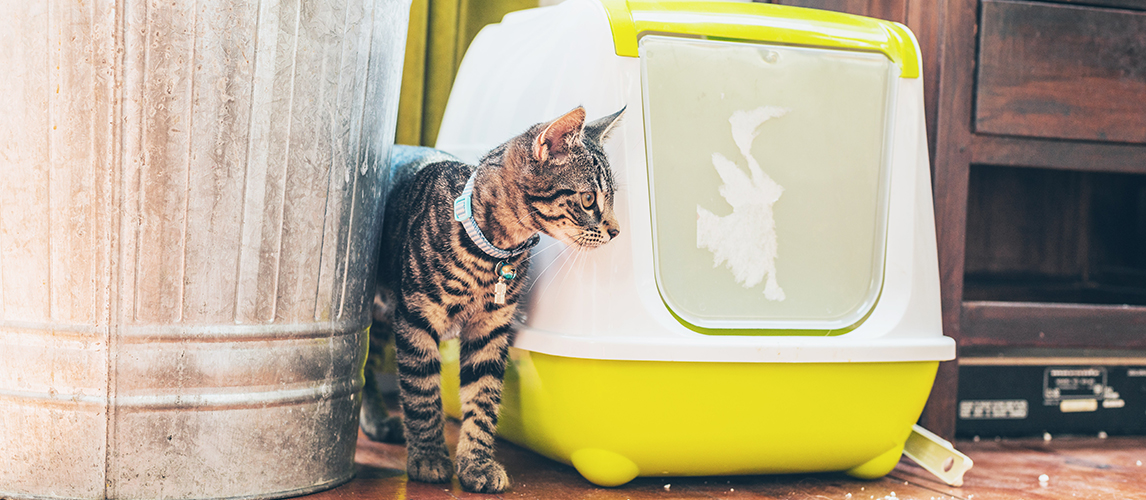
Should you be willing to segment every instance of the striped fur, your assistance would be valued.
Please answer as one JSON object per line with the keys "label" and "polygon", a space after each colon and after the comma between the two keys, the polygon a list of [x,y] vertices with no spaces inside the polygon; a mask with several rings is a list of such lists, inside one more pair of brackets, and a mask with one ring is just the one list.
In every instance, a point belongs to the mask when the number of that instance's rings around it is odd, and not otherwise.
{"label": "striped fur", "polygon": [[[463,417],[456,455],[456,474],[464,490],[489,493],[505,491],[510,485],[504,468],[494,460],[494,437],[509,346],[513,341],[519,302],[526,287],[530,252],[505,259],[517,268],[519,277],[508,281],[505,304],[494,303],[495,267],[499,261],[483,252],[471,241],[453,215],[453,203],[476,168],[473,202],[473,216],[483,234],[498,248],[513,249],[540,231],[568,244],[588,249],[602,245],[619,235],[619,227],[613,213],[614,180],[601,144],[624,110],[586,125],[584,110],[579,107],[552,121],[539,124],[488,153],[475,168],[452,159],[413,162],[395,174],[392,191],[386,205],[379,275],[379,293],[372,347],[390,335],[394,337],[403,423],[408,452],[407,469],[410,479],[425,482],[446,482],[455,472],[444,441],[438,342],[458,336],[461,350],[460,387]],[[388,431],[384,408],[380,413],[377,393],[364,392],[363,427],[372,438],[385,439]]]}

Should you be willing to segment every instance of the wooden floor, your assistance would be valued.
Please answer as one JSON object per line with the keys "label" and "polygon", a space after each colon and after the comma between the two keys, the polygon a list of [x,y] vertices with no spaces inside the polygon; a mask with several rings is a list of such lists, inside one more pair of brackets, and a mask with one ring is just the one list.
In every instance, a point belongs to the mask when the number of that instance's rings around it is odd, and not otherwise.
{"label": "wooden floor", "polygon": [[[436,485],[408,482],[404,473],[405,455],[404,447],[375,443],[359,435],[357,458],[358,476],[348,484],[303,498],[310,500],[473,499],[596,499],[600,500],[651,499],[731,499],[930,500],[949,499],[988,500],[1095,499],[1113,500],[1146,498],[1146,437],[1077,438],[961,441],[955,445],[976,463],[961,488],[951,488],[933,478],[905,458],[889,476],[877,481],[859,481],[840,474],[682,478],[640,478],[618,488],[598,488],[584,480],[572,467],[552,461],[506,441],[499,441],[498,455],[513,480],[513,490],[499,495],[478,495],[462,492],[457,483]],[[452,421],[447,427],[451,447],[456,443],[457,427]]]}

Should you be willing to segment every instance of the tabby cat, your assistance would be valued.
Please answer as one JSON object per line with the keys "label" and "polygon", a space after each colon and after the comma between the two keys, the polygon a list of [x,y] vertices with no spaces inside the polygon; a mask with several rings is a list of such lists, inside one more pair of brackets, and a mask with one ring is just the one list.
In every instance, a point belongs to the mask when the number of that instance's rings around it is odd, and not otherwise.
{"label": "tabby cat", "polygon": [[[476,168],[426,148],[400,149],[396,155],[410,157],[394,173],[392,190],[385,209],[376,317],[383,320],[371,336],[394,337],[404,433],[408,452],[407,472],[411,480],[434,483],[447,482],[455,472],[443,435],[439,341],[460,336],[460,389],[463,417],[456,455],[456,473],[462,487],[470,492],[497,493],[510,486],[505,469],[493,459],[494,437],[509,346],[513,340],[519,300],[523,298],[530,251],[541,231],[573,247],[588,249],[604,245],[620,233],[613,211],[615,183],[601,144],[625,110],[586,124],[584,108],[579,107],[552,121],[538,124],[487,153]],[[364,390],[363,428],[375,439],[397,440],[395,421],[387,418],[376,391]]]}

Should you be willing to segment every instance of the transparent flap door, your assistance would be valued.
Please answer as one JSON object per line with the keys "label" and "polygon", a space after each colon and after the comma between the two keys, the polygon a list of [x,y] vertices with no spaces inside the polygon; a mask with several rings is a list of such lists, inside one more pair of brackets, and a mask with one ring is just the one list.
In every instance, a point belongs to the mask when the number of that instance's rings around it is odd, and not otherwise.
{"label": "transparent flap door", "polygon": [[888,117],[895,67],[885,56],[875,53],[651,36],[645,36],[640,45],[653,216],[655,265],[661,297],[678,318],[701,329],[802,330],[839,330],[858,323],[876,302],[882,281],[886,206]]}

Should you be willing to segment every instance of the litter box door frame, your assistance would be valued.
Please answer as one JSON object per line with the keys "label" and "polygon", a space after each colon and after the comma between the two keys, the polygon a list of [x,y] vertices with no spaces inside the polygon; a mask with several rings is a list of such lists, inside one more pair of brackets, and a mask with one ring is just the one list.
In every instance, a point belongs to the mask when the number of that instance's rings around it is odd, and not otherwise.
{"label": "litter box door frame", "polygon": [[[900,68],[882,52],[789,46],[765,42],[710,40],[649,34],[639,39],[641,88],[652,229],[654,274],[661,299],[674,318],[690,330],[711,335],[839,335],[855,329],[873,311],[884,285],[892,149]],[[691,65],[696,65],[687,78],[666,78]]]}

